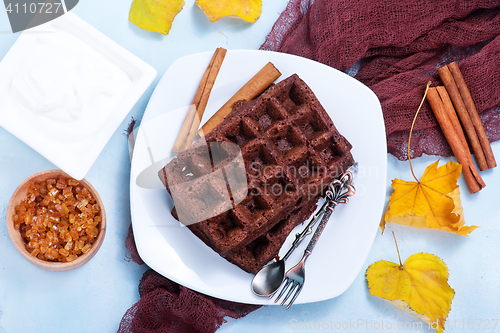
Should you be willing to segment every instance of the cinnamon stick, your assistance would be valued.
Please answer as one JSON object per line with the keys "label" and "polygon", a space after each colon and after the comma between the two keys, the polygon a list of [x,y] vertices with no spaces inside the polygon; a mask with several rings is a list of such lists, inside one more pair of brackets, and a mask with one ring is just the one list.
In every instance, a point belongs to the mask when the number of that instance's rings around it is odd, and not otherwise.
{"label": "cinnamon stick", "polygon": [[259,95],[277,79],[282,75],[277,68],[270,62],[269,62],[229,99],[206,123],[202,127],[198,133],[202,137],[210,132],[218,126],[233,110],[233,105],[239,101],[248,101],[253,99]]}
{"label": "cinnamon stick", "polygon": [[496,167],[496,163],[490,144],[483,126],[480,119],[476,108],[469,90],[467,86],[464,78],[456,62],[451,62],[448,66],[451,73],[457,86],[463,101],[473,124],[485,157],[488,168],[492,168]]}
{"label": "cinnamon stick", "polygon": [[465,132],[471,144],[472,149],[480,170],[483,171],[489,168],[488,167],[483,150],[480,143],[473,124],[467,110],[454,78],[448,66],[445,66],[438,69],[438,73],[452,101],[456,111],[459,117]]}
{"label": "cinnamon stick", "polygon": [[184,150],[191,145],[196,135],[208,101],[210,94],[223,61],[226,54],[227,50],[223,48],[217,48],[200,82],[199,86],[191,104],[178,137],[172,149],[174,152],[178,153]]}
{"label": "cinnamon stick", "polygon": [[434,86],[428,89],[426,100],[427,99],[450,146],[457,160],[462,166],[462,173],[470,193],[475,193],[482,189],[485,185],[476,168],[472,160],[469,149],[463,145],[461,140],[454,127],[450,118],[445,110],[444,103],[439,95],[438,91]]}
{"label": "cinnamon stick", "polygon": [[461,125],[454,108],[452,102],[446,89],[444,86],[437,86],[436,89],[442,101],[444,110],[451,122],[455,131],[460,139],[462,146],[468,150],[470,156],[470,152],[469,147],[467,142]]}
{"label": "cinnamon stick", "polygon": [[484,188],[485,185],[476,168],[471,154],[462,128],[451,100],[444,86],[437,86],[436,89],[440,98],[443,104],[443,109],[446,115],[450,121],[460,141],[468,159],[472,175],[477,179],[479,184]]}

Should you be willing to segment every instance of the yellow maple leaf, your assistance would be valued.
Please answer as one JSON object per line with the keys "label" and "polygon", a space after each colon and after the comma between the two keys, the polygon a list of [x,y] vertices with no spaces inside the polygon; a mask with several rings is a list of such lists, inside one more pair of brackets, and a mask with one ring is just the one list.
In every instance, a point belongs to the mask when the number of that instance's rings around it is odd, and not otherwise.
{"label": "yellow maple leaf", "polygon": [[167,35],[171,29],[172,23],[177,14],[181,11],[184,5],[184,0],[134,0],[129,13],[129,21],[141,28],[149,31],[156,32]]}
{"label": "yellow maple leaf", "polygon": [[451,160],[437,169],[439,160],[427,167],[420,181],[416,182],[397,179],[393,179],[392,186],[394,190],[380,225],[383,233],[386,223],[396,223],[413,227],[433,229],[454,233],[459,235],[466,236],[478,227],[475,226],[464,226],[463,210],[461,205],[459,188],[457,183],[461,170],[461,165]]}
{"label": "yellow maple leaf", "polygon": [[418,253],[411,256],[402,264],[398,264],[383,260],[374,263],[367,268],[366,277],[370,294],[381,298],[401,309],[412,314],[426,322],[439,333],[443,332],[446,319],[449,313],[455,292],[448,284],[448,270],[445,263],[441,259],[434,255],[426,253]]}
{"label": "yellow maple leaf", "polygon": [[196,0],[196,3],[207,16],[212,23],[217,21],[221,18],[227,16],[236,16],[248,22],[253,23],[257,21],[261,14],[262,6],[262,0]]}

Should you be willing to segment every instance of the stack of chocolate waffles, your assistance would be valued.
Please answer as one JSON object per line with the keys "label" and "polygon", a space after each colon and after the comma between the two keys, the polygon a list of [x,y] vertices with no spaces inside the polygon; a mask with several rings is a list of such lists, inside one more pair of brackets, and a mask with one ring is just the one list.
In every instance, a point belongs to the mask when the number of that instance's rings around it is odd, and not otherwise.
{"label": "stack of chocolate waffles", "polygon": [[257,98],[244,104],[232,113],[215,129],[188,149],[178,155],[159,172],[160,178],[172,196],[175,206],[173,215],[188,226],[191,231],[207,245],[226,259],[246,271],[254,273],[278,255],[281,246],[294,227],[303,222],[313,213],[328,184],[354,163],[349,142],[338,132],[330,118],[307,84],[295,74],[270,87]]}

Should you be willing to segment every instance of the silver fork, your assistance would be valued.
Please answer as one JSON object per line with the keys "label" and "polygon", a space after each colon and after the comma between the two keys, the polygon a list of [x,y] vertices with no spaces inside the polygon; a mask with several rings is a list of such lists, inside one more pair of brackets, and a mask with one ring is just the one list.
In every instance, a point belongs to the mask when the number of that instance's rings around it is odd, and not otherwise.
{"label": "silver fork", "polygon": [[[288,292],[280,305],[283,306],[286,301],[293,295],[293,296],[286,308],[287,309],[292,305],[302,290],[305,280],[305,261],[308,258],[322,233],[333,211],[338,204],[345,204],[349,202],[348,197],[355,194],[355,189],[351,184],[353,176],[351,172],[347,171],[341,179],[334,180],[329,186],[329,188],[326,192],[326,199],[328,203],[328,206],[307,247],[301,260],[293,267],[286,272],[284,280],[285,284],[276,298],[274,302],[276,303],[284,294],[288,288]],[[274,295],[274,292],[270,297],[271,299]]]}

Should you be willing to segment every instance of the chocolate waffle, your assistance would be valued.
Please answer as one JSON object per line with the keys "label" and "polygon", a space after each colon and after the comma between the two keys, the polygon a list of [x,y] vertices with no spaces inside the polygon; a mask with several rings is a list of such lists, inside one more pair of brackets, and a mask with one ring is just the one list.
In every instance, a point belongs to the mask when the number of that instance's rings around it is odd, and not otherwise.
{"label": "chocolate waffle", "polygon": [[[248,272],[255,272],[276,255],[290,231],[309,216],[329,183],[354,163],[350,150],[352,145],[337,131],[332,121],[311,90],[296,74],[270,87],[256,99],[244,104],[230,115],[215,129],[204,137],[208,145],[198,144],[177,156],[158,173],[173,199],[180,222],[187,221],[191,231],[219,254]],[[242,186],[241,168],[233,167],[236,156],[241,156],[246,176],[246,181]],[[227,143],[221,151],[217,150],[217,157],[210,160],[214,143]],[[180,185],[179,197],[176,201],[172,189]],[[195,182],[186,185],[186,170]],[[241,149],[241,155],[232,151],[231,145]],[[208,156],[200,163],[200,155]],[[204,214],[192,213],[196,210],[202,210]]]}
{"label": "chocolate waffle", "polygon": [[298,225],[302,223],[310,217],[317,207],[316,200],[310,200],[291,211],[288,216],[281,220],[263,235],[237,251],[230,251],[223,255],[225,259],[241,268],[247,272],[256,274],[260,269],[270,261],[277,257],[282,245],[291,231]]}

